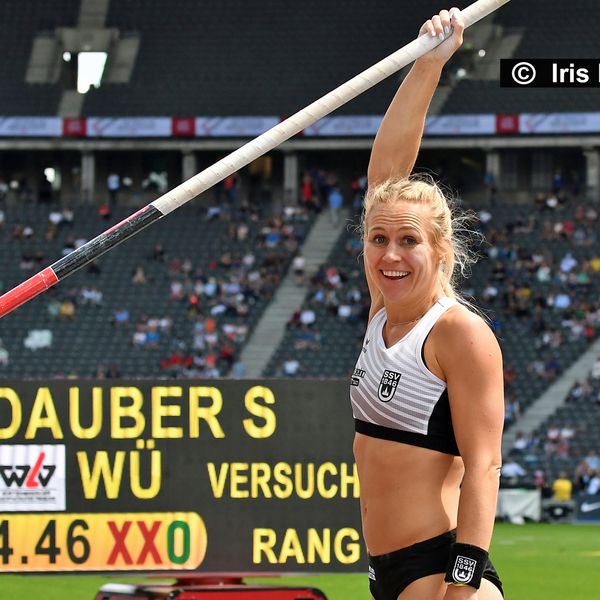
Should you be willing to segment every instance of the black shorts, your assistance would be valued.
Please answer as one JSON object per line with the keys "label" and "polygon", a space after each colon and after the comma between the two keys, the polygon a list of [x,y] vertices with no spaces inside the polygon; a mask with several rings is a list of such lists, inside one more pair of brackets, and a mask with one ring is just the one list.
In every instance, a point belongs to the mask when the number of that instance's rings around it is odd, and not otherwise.
{"label": "black shorts", "polygon": [[[429,575],[445,573],[450,554],[451,546],[456,540],[456,529],[443,534],[387,554],[376,556],[369,556],[369,570],[370,590],[374,600],[396,600],[402,591],[412,582]],[[489,558],[482,577],[488,580],[496,586],[504,596],[501,581]]]}

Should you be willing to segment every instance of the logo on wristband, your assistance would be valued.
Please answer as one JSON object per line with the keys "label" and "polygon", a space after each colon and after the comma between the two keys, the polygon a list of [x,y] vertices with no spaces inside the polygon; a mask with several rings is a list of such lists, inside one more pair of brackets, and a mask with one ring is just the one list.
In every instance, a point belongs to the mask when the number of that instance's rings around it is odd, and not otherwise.
{"label": "logo on wristband", "polygon": [[459,555],[456,558],[455,564],[452,573],[452,577],[455,582],[464,584],[468,584],[474,577],[477,561],[473,559]]}

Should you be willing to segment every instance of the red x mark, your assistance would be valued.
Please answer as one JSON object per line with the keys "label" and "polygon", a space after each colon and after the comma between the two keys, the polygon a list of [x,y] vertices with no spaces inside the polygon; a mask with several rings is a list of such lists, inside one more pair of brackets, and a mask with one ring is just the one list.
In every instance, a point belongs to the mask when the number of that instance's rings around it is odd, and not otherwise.
{"label": "red x mark", "polygon": [[132,524],[132,521],[125,521],[122,528],[120,530],[114,521],[108,521],[108,525],[114,539],[114,545],[108,560],[108,564],[114,564],[121,553],[125,564],[132,564],[133,561],[126,546],[125,539]]}
{"label": "red x mark", "polygon": [[162,560],[154,542],[157,533],[161,525],[161,521],[154,521],[150,529],[148,529],[144,521],[137,521],[137,524],[144,539],[144,545],[137,559],[137,564],[143,564],[145,561],[148,554],[151,554],[155,563],[161,564]]}

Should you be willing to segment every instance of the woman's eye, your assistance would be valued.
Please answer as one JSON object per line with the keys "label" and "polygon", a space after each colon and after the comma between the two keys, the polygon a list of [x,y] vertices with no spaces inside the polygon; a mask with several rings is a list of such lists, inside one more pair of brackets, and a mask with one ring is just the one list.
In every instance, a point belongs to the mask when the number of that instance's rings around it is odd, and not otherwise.
{"label": "woman's eye", "polygon": [[410,236],[406,236],[403,241],[406,245],[411,246],[415,245],[417,242],[418,241],[414,238]]}
{"label": "woman's eye", "polygon": [[385,241],[385,237],[381,235],[376,235],[373,239],[374,243],[379,244],[383,244]]}

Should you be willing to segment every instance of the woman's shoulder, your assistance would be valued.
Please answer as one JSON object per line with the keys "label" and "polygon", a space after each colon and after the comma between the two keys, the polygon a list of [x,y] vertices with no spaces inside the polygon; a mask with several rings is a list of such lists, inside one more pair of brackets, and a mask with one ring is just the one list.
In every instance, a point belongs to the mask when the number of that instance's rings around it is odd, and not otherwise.
{"label": "woman's shoulder", "polygon": [[460,302],[456,301],[450,305],[447,309],[439,318],[432,332],[432,336],[434,340],[442,341],[446,345],[461,345],[465,339],[479,338],[482,343],[490,343],[497,344],[495,337],[489,325],[484,317]]}

